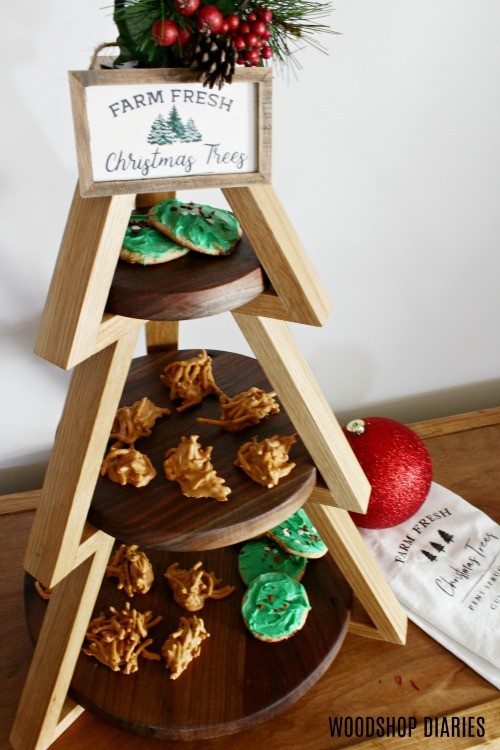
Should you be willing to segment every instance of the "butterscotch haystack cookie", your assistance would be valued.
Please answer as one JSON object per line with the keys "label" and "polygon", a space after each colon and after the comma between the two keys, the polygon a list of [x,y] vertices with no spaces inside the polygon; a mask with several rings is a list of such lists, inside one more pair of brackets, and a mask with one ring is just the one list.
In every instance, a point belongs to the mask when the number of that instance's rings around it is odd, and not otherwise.
{"label": "butterscotch haystack cookie", "polygon": [[238,431],[258,423],[270,414],[280,412],[280,406],[275,400],[276,392],[267,393],[255,386],[246,391],[242,392],[231,398],[222,393],[219,398],[221,407],[221,415],[220,420],[216,420],[204,418],[197,418],[198,422],[219,426],[228,431]]}
{"label": "butterscotch haystack cookie", "polygon": [[288,453],[292,445],[297,442],[297,436],[281,437],[277,435],[259,442],[256,437],[242,445],[238,451],[234,464],[241,469],[254,481],[268,488],[276,486],[281,478],[289,474],[296,464],[289,461]]}
{"label": "butterscotch haystack cookie", "polygon": [[118,583],[117,587],[119,590],[123,589],[127,596],[133,597],[135,593],[145,594],[149,591],[154,580],[154,573],[150,562],[145,553],[140,550],[137,545],[129,545],[121,544],[119,548],[115,551],[108,564],[106,570],[107,577],[114,577],[118,578]]}
{"label": "butterscotch haystack cookie", "polygon": [[164,467],[166,479],[179,482],[183,496],[198,498],[214,498],[219,501],[226,501],[231,489],[225,485],[225,480],[217,474],[210,460],[213,446],[208,446],[204,450],[199,443],[197,434],[187,437],[183,436],[178,447],[170,449],[165,455]]}
{"label": "butterscotch haystack cookie", "polygon": [[149,398],[145,397],[136,402],[130,407],[125,406],[118,409],[112,427],[110,438],[126,443],[133,443],[140,438],[149,436],[158,418],[171,414],[170,409],[157,407]]}
{"label": "butterscotch haystack cookie", "polygon": [[135,449],[133,444],[125,446],[121,442],[117,442],[110,449],[103,461],[100,472],[102,476],[107,475],[109,479],[122,485],[130,484],[138,488],[147,485],[156,475],[156,471],[148,457]]}
{"label": "butterscotch haystack cookie", "polygon": [[229,595],[235,590],[235,586],[226,586],[219,589],[215,588],[221,581],[213,572],[209,573],[202,569],[203,562],[199,561],[190,570],[179,569],[179,563],[175,562],[168,568],[164,575],[173,591],[174,600],[187,610],[193,612],[202,609],[207,598],[221,599]]}
{"label": "butterscotch haystack cookie", "polygon": [[206,630],[202,619],[194,615],[191,617],[181,617],[178,629],[168,637],[161,649],[162,656],[165,658],[166,668],[170,670],[170,679],[174,680],[178,678],[191,662],[195,658],[200,655],[202,641],[211,636]]}
{"label": "butterscotch haystack cookie", "polygon": [[138,660],[139,656],[152,660],[160,660],[160,655],[152,653],[147,650],[153,639],[148,637],[148,631],[155,626],[162,620],[161,616],[154,617],[150,610],[142,613],[130,608],[130,603],[126,602],[124,609],[120,611],[110,606],[110,617],[106,617],[103,613],[89,623],[85,638],[89,641],[89,646],[82,649],[83,653],[93,657],[114,671],[120,671],[127,675],[135,672],[139,669]]}
{"label": "butterscotch haystack cookie", "polygon": [[36,590],[40,597],[47,601],[50,600],[52,594],[53,588],[44,587],[37,579],[34,584]]}
{"label": "butterscotch haystack cookie", "polygon": [[170,388],[170,399],[175,400],[182,399],[183,403],[176,410],[181,412],[190,407],[200,403],[205,396],[212,393],[217,395],[221,393],[220,388],[216,385],[212,370],[211,359],[202,348],[199,355],[190,359],[171,363],[165,367],[160,379]]}

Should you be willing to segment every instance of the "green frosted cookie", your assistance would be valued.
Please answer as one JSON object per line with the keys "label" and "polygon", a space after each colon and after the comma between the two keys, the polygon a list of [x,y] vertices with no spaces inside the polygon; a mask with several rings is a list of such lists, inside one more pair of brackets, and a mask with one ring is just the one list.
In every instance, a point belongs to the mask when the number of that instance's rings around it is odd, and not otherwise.
{"label": "green frosted cookie", "polygon": [[248,541],[241,549],[238,556],[238,566],[240,575],[244,583],[248,585],[257,577],[263,573],[276,572],[285,573],[295,580],[300,581],[304,573],[307,563],[306,558],[286,553],[282,548],[272,542],[267,538]]}
{"label": "green frosted cookie", "polygon": [[120,259],[132,264],[136,263],[147,265],[169,262],[185,255],[190,251],[186,248],[176,243],[149,225],[147,214],[132,215],[123,240]]}
{"label": "green frosted cookie", "polygon": [[326,554],[328,550],[325,544],[319,535],[305,511],[301,508],[286,520],[269,531],[268,536],[276,542],[287,552],[291,554],[307,558],[319,558]]}
{"label": "green frosted cookie", "polygon": [[149,221],[154,227],[180,245],[204,254],[215,255],[223,255],[231,253],[242,234],[239,222],[233,214],[225,210],[191,202],[183,202],[176,199],[168,199],[151,208],[149,212]]}
{"label": "green frosted cookie", "polygon": [[276,642],[290,637],[303,627],[311,609],[305,588],[302,584],[283,573],[265,573],[257,577],[250,585],[243,599],[242,606],[242,615],[246,626],[255,637],[265,642]]}

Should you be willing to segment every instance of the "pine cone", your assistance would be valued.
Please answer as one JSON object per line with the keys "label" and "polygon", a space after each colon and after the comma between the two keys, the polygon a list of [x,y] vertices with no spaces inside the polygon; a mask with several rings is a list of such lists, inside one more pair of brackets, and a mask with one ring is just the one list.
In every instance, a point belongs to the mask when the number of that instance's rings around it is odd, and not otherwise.
{"label": "pine cone", "polygon": [[200,79],[205,86],[212,88],[217,85],[219,89],[226,83],[232,83],[236,60],[236,50],[232,40],[227,34],[214,34],[208,30],[198,32],[193,41],[193,59],[190,67],[200,69]]}

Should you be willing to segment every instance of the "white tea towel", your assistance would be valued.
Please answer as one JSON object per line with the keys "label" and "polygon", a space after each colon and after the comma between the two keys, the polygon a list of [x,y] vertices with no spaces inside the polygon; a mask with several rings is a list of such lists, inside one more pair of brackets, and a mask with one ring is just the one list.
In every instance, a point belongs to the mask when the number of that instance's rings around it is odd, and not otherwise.
{"label": "white tea towel", "polygon": [[444,647],[454,654],[486,680],[492,684],[498,689],[500,689],[500,669],[496,667],[490,662],[482,658],[453,639],[444,632],[434,627],[428,622],[404,606],[403,608],[408,617],[412,621]]}
{"label": "white tea towel", "polygon": [[433,482],[427,498],[416,514],[402,524],[386,529],[359,529],[402,605],[408,610],[408,616],[432,635],[474,668],[470,660],[478,657],[478,668],[483,661],[497,681],[490,680],[498,687],[498,671],[500,666],[500,526],[485,514],[454,493]]}

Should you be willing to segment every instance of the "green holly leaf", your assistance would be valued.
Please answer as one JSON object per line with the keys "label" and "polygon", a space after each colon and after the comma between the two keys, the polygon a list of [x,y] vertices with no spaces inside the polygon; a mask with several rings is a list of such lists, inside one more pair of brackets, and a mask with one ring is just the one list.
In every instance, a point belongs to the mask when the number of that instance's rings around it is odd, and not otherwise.
{"label": "green holly leaf", "polygon": [[239,0],[219,0],[219,2],[212,3],[217,6],[224,16],[235,12],[239,5]]}
{"label": "green holly leaf", "polygon": [[153,42],[151,38],[151,29],[154,23],[162,17],[162,7],[161,0],[138,0],[128,3],[123,0],[115,0],[114,20],[119,32],[117,43],[120,48],[120,55],[114,63],[118,64],[135,59],[140,63],[151,66],[162,65],[164,58],[164,50]]}

